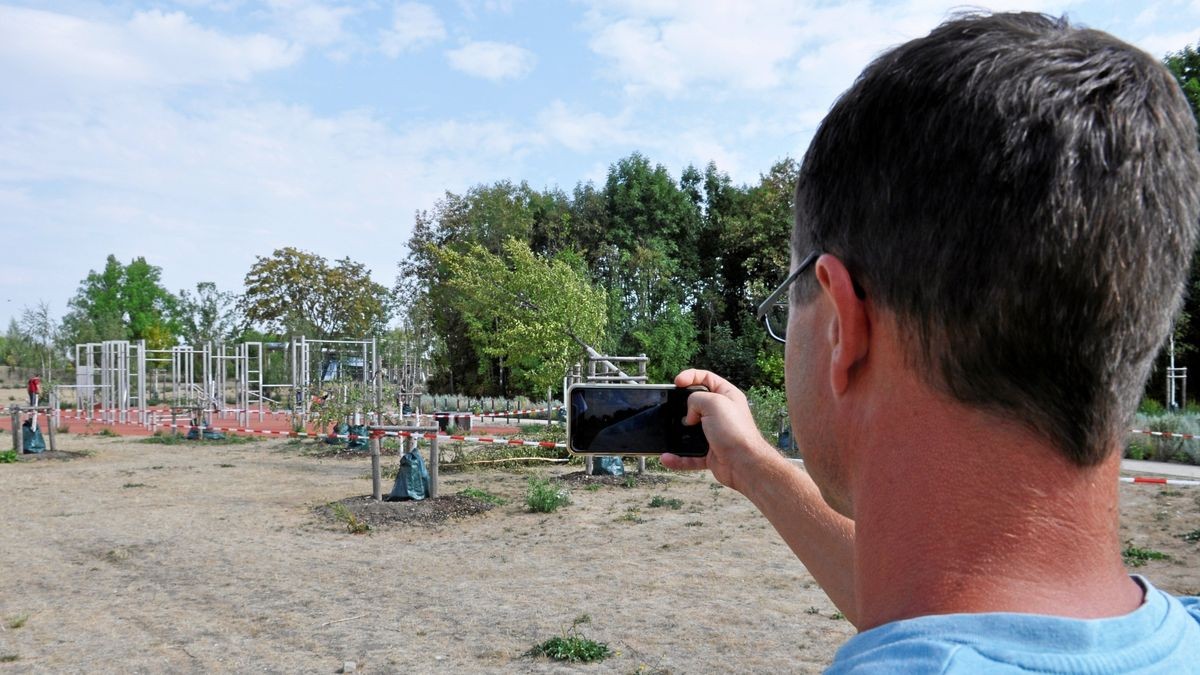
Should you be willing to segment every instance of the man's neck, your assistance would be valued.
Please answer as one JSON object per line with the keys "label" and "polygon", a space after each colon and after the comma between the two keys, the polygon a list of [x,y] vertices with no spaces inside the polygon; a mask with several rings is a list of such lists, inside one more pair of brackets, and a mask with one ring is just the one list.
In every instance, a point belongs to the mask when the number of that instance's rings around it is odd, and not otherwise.
{"label": "man's neck", "polygon": [[[859,607],[859,628],[863,630],[895,620],[931,614],[990,612],[1037,613],[1079,618],[1095,618],[1129,613],[1141,603],[1142,593],[1123,568],[1119,552],[1117,500],[1119,457],[1115,453],[1098,467],[1080,468],[1029,432],[975,411],[947,416],[947,411],[907,405],[884,412],[892,423],[873,427],[887,430],[857,449],[863,459],[853,488],[856,529],[856,595]],[[945,419],[957,419],[952,429],[945,426]]]}

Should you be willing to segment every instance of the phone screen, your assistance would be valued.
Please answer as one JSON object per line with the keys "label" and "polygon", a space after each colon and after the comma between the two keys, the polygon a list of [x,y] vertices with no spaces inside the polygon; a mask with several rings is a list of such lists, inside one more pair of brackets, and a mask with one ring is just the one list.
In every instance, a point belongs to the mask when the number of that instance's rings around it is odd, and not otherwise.
{"label": "phone screen", "polygon": [[568,426],[569,446],[572,452],[583,454],[614,455],[655,455],[668,452],[683,456],[705,456],[709,450],[700,424],[687,426],[682,423],[687,411],[687,398],[695,389],[638,385],[617,385],[601,386],[577,385],[571,388]]}

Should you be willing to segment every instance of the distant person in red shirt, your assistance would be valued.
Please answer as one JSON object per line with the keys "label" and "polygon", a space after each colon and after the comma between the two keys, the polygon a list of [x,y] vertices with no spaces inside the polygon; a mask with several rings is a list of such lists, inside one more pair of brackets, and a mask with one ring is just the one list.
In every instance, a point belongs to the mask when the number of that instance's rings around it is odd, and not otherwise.
{"label": "distant person in red shirt", "polygon": [[41,382],[39,377],[35,376],[28,381],[27,391],[29,396],[29,403],[31,407],[36,407],[41,393]]}

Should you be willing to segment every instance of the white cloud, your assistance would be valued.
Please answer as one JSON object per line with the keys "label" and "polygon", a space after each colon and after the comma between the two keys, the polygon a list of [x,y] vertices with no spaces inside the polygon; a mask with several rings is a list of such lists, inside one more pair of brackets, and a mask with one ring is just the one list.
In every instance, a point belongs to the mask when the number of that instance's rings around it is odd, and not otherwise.
{"label": "white cloud", "polygon": [[313,0],[269,0],[269,4],[276,21],[287,36],[297,43],[308,46],[327,47],[353,41],[352,36],[344,29],[344,21],[355,13],[354,9],[344,6],[329,5]]}
{"label": "white cloud", "polygon": [[135,13],[126,23],[106,23],[49,12],[0,6],[0,70],[18,84],[38,90],[66,79],[73,86],[91,90],[119,86],[151,86],[245,82],[260,72],[291,66],[301,57],[302,50],[281,40],[262,34],[230,36],[198,25],[182,12],[165,13],[157,10]]}
{"label": "white cloud", "polygon": [[446,36],[445,27],[434,9],[428,5],[410,2],[397,5],[394,10],[392,29],[383,32],[380,47],[382,52],[393,59],[403,52],[416,50],[443,40]]}
{"label": "white cloud", "polygon": [[447,56],[451,67],[467,74],[493,81],[520,78],[532,71],[537,60],[532,52],[518,46],[504,43],[480,41],[469,43],[458,49],[448,51]]}
{"label": "white cloud", "polygon": [[546,139],[558,143],[575,152],[589,152],[597,148],[602,148],[635,141],[634,136],[629,130],[630,116],[626,113],[613,118],[600,113],[581,111],[573,109],[560,100],[556,100],[548,107],[540,112],[537,117],[537,126]]}

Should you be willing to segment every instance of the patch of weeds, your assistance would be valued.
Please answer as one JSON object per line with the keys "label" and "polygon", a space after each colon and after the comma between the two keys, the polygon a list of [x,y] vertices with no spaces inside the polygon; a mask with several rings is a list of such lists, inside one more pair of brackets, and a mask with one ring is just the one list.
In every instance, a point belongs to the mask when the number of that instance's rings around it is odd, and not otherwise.
{"label": "patch of weeds", "polygon": [[683,501],[676,498],[665,498],[659,495],[655,495],[651,500],[648,507],[655,508],[660,508],[665,507],[674,510],[679,510],[683,505]]}
{"label": "patch of weeds", "polygon": [[603,486],[599,483],[589,483],[583,488],[587,491],[592,492],[599,491]]}
{"label": "patch of weeds", "polygon": [[18,455],[16,451],[11,450],[0,452],[0,463],[14,463],[18,462]]}
{"label": "patch of weeds", "polygon": [[70,433],[70,426],[67,424],[60,424],[56,429],[57,434],[66,434]]}
{"label": "patch of weeds", "polygon": [[1164,553],[1150,549],[1145,549],[1134,546],[1130,543],[1122,552],[1123,561],[1129,567],[1139,567],[1144,566],[1149,560],[1165,560],[1170,559],[1170,556]]}
{"label": "patch of weeds", "polygon": [[1158,511],[1154,513],[1153,517],[1156,522],[1164,522],[1168,520],[1170,516],[1169,512],[1165,511]]}
{"label": "patch of weeds", "polygon": [[151,487],[144,483],[126,483],[121,487],[126,488],[134,488]]}
{"label": "patch of weeds", "polygon": [[538,656],[545,656],[554,660],[578,663],[588,663],[600,661],[612,655],[612,652],[606,643],[598,642],[579,633],[578,626],[582,624],[590,623],[591,617],[585,614],[575,619],[570,628],[564,631],[563,635],[554,637],[533,646],[528,654]]}
{"label": "patch of weeds", "polygon": [[101,437],[111,438],[120,437],[120,434],[116,433],[113,429],[106,427],[100,429],[96,434]]}
{"label": "patch of weeds", "polygon": [[811,606],[805,610],[805,613],[811,615],[820,615],[820,609],[814,606]]}
{"label": "patch of weeds", "polygon": [[845,620],[845,616],[841,611],[836,611],[830,615],[830,620]]}
{"label": "patch of weeds", "polygon": [[629,507],[623,515],[619,516],[616,520],[618,522],[630,522],[636,524],[640,524],[646,522],[641,516],[639,507]]}
{"label": "patch of weeds", "polygon": [[698,527],[703,525],[703,521],[690,521],[684,524],[685,527]]}
{"label": "patch of weeds", "polygon": [[480,489],[469,487],[458,492],[459,495],[469,497],[481,501],[499,506],[507,504],[508,500]]}
{"label": "patch of weeds", "polygon": [[335,517],[345,523],[348,531],[352,534],[361,534],[368,533],[371,529],[369,524],[359,520],[345,505],[339,502],[331,502],[329,505]]}
{"label": "patch of weeds", "polygon": [[631,475],[627,475],[622,483],[624,488],[632,488],[637,486],[637,480],[635,476]]}
{"label": "patch of weeds", "polygon": [[1169,489],[1164,489],[1154,495],[1156,498],[1173,497],[1183,496],[1183,492],[1181,491]]}
{"label": "patch of weeds", "polygon": [[541,513],[552,513],[560,507],[570,503],[569,494],[565,489],[556,488],[548,480],[531,477],[525,503],[531,511]]}
{"label": "patch of weeds", "polygon": [[216,465],[220,468],[233,468],[236,466],[233,464],[226,463],[223,463]]}
{"label": "patch of weeds", "polygon": [[4,654],[0,656],[0,663],[9,663],[18,661],[20,657],[18,654]]}
{"label": "patch of weeds", "polygon": [[164,466],[162,465],[150,466],[151,470],[160,470],[164,468]]}
{"label": "patch of weeds", "polygon": [[714,491],[721,490],[725,488],[725,486],[719,483],[713,483],[709,485],[709,489]]}
{"label": "patch of weeds", "polygon": [[29,614],[25,614],[17,615],[9,618],[4,622],[7,628],[14,630],[21,628],[25,625],[29,618]]}
{"label": "patch of weeds", "polygon": [[1200,542],[1200,529],[1197,529],[1177,536],[1187,542]]}

